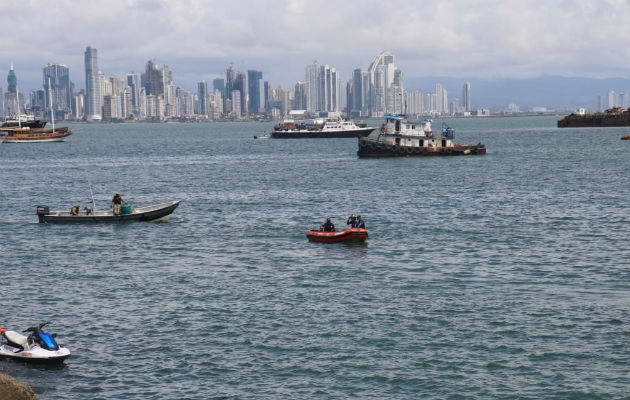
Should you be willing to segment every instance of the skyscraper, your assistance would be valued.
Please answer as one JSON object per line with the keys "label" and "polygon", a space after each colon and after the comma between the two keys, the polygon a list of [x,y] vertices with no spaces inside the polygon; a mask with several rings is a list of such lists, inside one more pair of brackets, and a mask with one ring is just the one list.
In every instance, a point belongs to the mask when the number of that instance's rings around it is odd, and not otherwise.
{"label": "skyscraper", "polygon": [[[239,116],[246,116],[248,113],[246,97],[246,75],[240,71],[236,73],[236,74],[232,88],[232,92],[236,91],[235,90],[240,92],[239,98],[240,102],[239,112]],[[237,105],[233,104],[233,111],[236,111],[236,106]]]}
{"label": "skyscraper", "polygon": [[198,92],[199,110],[199,114],[204,115],[208,115],[208,107],[207,98],[208,100],[207,85],[205,81],[205,80],[198,83]]}
{"label": "skyscraper", "polygon": [[375,58],[368,69],[369,83],[369,95],[368,99],[370,116],[375,117],[382,117],[385,113],[392,112],[397,112],[393,109],[401,107],[404,89],[403,74],[395,65],[395,60],[393,55],[388,51],[384,51]]}
{"label": "skyscraper", "polygon": [[91,46],[87,46],[85,53],[85,72],[86,98],[85,111],[86,119],[93,121],[102,119],[101,108],[101,99],[99,77],[97,59],[97,50]]}
{"label": "skyscraper", "polygon": [[264,111],[264,87],[262,83],[263,73],[257,70],[248,70],[248,107],[249,113],[253,115],[260,113]]}
{"label": "skyscraper", "polygon": [[[45,101],[46,109],[50,110],[51,106],[56,112],[71,112],[71,92],[69,74],[69,70],[67,66],[59,64],[48,64],[43,70],[44,81],[43,85],[45,93]],[[52,104],[50,104],[50,100],[52,97]],[[49,87],[51,92],[49,94]]]}
{"label": "skyscraper", "polygon": [[11,63],[10,70],[7,77],[8,86],[7,87],[7,92],[10,93],[17,93],[17,78],[14,69],[13,63]]}
{"label": "skyscraper", "polygon": [[137,119],[139,116],[139,103],[140,99],[139,98],[140,94],[139,75],[134,73],[132,73],[127,75],[127,84],[130,88],[131,92],[131,112]]}
{"label": "skyscraper", "polygon": [[305,81],[306,103],[306,110],[311,113],[318,111],[319,83],[319,67],[317,61],[314,61],[314,63],[306,66],[305,71]]}
{"label": "skyscraper", "polygon": [[464,111],[471,111],[472,107],[471,106],[471,100],[470,96],[471,96],[470,90],[471,92],[471,87],[469,82],[465,82],[463,86],[462,103],[464,104],[462,104]]}

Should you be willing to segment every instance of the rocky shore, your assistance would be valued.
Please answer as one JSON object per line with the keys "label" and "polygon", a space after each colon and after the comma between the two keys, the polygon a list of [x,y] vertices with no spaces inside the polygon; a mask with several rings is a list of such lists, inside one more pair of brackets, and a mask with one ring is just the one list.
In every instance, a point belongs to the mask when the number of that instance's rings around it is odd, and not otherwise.
{"label": "rocky shore", "polygon": [[6,374],[0,373],[0,400],[37,400],[39,399],[34,392],[29,386],[22,383],[18,381],[12,377]]}

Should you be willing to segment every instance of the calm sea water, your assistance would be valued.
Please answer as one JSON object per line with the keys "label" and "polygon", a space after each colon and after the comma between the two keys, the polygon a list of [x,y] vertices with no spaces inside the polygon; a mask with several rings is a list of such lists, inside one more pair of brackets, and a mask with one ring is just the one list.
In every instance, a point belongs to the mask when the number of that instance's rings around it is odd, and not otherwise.
{"label": "calm sea water", "polygon": [[[556,117],[449,119],[459,143],[483,142],[488,147],[488,155],[450,158],[357,159],[355,139],[305,140],[253,140],[272,125],[259,123],[77,125],[66,143],[0,145],[0,263],[3,273],[0,300],[0,325],[6,329],[22,329],[42,321],[51,321],[50,328],[73,353],[63,368],[38,368],[0,360],[0,370],[32,386],[41,399],[276,399],[281,398],[448,399],[630,399],[630,241],[630,175],[628,142],[618,140],[628,129],[556,129]],[[39,203],[61,210],[90,200],[90,181],[98,208],[105,209],[116,190],[137,207],[177,199],[183,201],[168,223],[61,226],[38,224],[35,209]],[[308,244],[304,233],[330,217],[341,227],[350,213],[363,214],[370,234],[367,245]]]}

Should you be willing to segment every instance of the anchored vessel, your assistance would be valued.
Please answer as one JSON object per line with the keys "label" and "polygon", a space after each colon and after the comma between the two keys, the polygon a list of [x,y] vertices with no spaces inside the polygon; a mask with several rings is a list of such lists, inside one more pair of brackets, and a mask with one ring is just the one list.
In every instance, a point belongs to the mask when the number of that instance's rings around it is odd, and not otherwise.
{"label": "anchored vessel", "polygon": [[59,128],[55,129],[41,128],[17,127],[2,127],[0,130],[0,141],[7,143],[25,143],[48,142],[57,142],[64,141],[66,137],[71,135],[73,133],[66,127]]}
{"label": "anchored vessel", "polygon": [[374,127],[358,126],[354,121],[336,120],[331,120],[320,123],[302,123],[298,124],[292,120],[285,120],[282,124],[276,125],[270,135],[273,138],[347,138],[367,136],[375,129]]}
{"label": "anchored vessel", "polygon": [[444,124],[442,133],[436,136],[432,130],[430,120],[411,120],[399,115],[385,115],[385,122],[376,133],[378,134],[359,138],[357,156],[362,157],[395,157],[418,156],[443,156],[466,155],[481,155],[486,154],[486,148],[482,143],[472,144],[457,144],[453,142],[454,130]]}
{"label": "anchored vessel", "polygon": [[630,109],[623,110],[618,107],[608,109],[603,112],[591,113],[586,113],[584,109],[581,109],[576,112],[566,116],[557,122],[558,128],[573,127],[605,127],[630,126]]}
{"label": "anchored vessel", "polygon": [[37,206],[37,213],[40,223],[81,223],[104,222],[117,222],[150,221],[167,221],[171,214],[178,206],[180,201],[172,201],[146,207],[141,207],[133,209],[130,205],[128,210],[123,206],[119,215],[115,215],[112,211],[94,211],[89,208],[82,212],[77,208],[70,211],[51,211],[48,206]]}

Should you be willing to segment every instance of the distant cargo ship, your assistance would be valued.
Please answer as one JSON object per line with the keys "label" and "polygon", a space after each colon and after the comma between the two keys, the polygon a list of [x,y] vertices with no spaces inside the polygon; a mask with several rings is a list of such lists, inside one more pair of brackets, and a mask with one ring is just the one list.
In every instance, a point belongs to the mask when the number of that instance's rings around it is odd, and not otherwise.
{"label": "distant cargo ship", "polygon": [[630,109],[623,110],[618,107],[609,109],[604,112],[592,113],[585,113],[583,109],[577,111],[577,113],[573,113],[556,122],[559,128],[572,127],[609,127],[630,126]]}

